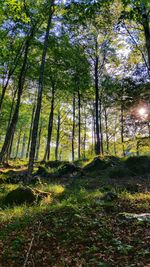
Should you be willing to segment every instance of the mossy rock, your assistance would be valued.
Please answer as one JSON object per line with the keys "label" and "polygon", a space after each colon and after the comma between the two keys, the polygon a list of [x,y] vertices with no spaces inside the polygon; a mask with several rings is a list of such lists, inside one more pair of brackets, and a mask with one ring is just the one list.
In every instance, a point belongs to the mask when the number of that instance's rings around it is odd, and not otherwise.
{"label": "mossy rock", "polygon": [[120,166],[122,164],[122,160],[118,157],[114,156],[107,156],[104,158],[106,165],[107,163],[107,167],[111,167]]}
{"label": "mossy rock", "polygon": [[49,173],[46,167],[44,166],[42,166],[40,165],[36,173],[37,177],[39,175],[40,176],[41,175],[45,177],[49,176]]}
{"label": "mossy rock", "polygon": [[98,170],[103,170],[107,168],[107,163],[103,160],[99,158],[101,157],[95,157],[93,161],[92,161],[83,168],[85,171],[90,171],[88,172]]}
{"label": "mossy rock", "polygon": [[133,175],[142,175],[146,174],[150,172],[150,157],[146,156],[133,156],[135,157],[130,157],[126,159],[125,163],[125,167],[126,167],[131,171]]}
{"label": "mossy rock", "polygon": [[5,206],[6,205],[13,205],[13,204],[17,205],[26,204],[24,203],[29,204],[34,204],[32,203],[36,200],[36,196],[35,194],[32,190],[31,188],[27,187],[18,187],[17,189],[13,190],[7,194],[3,202]]}
{"label": "mossy rock", "polygon": [[60,176],[68,174],[72,174],[76,172],[80,171],[80,168],[75,165],[75,164],[68,162],[64,164],[59,168],[58,172],[58,176]]}

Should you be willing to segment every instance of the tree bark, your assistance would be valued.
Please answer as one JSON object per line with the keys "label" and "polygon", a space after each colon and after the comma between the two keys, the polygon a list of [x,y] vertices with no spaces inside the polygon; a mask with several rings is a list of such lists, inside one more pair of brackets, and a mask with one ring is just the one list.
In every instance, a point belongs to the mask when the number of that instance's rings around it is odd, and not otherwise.
{"label": "tree bark", "polygon": [[74,161],[75,157],[74,148],[75,134],[75,94],[74,92],[73,99],[73,107],[72,122],[72,161]]}
{"label": "tree bark", "polygon": [[109,142],[108,129],[108,116],[106,106],[104,109],[105,123],[106,138],[106,150],[108,154],[109,152]]}
{"label": "tree bark", "polygon": [[143,2],[141,3],[142,13],[142,23],[144,30],[145,38],[145,42],[147,51],[148,59],[149,73],[150,75],[150,33],[149,18],[149,12],[147,11],[145,6]]}
{"label": "tree bark", "polygon": [[50,149],[51,141],[53,126],[54,109],[55,91],[54,84],[53,83],[52,90],[51,106],[49,117],[48,130],[47,140],[45,152],[44,159],[43,158],[44,162],[47,158],[48,161],[50,158]]}
{"label": "tree bark", "polygon": [[39,157],[40,143],[41,139],[42,125],[42,120],[40,126],[37,140],[36,153],[35,159],[36,161],[40,158]]}
{"label": "tree bark", "polygon": [[29,154],[31,139],[33,124],[35,110],[35,105],[34,105],[32,110],[31,121],[29,135],[27,147],[26,156],[26,160],[28,158]]}
{"label": "tree bark", "polygon": [[78,159],[80,159],[81,155],[81,96],[79,90],[78,92]]}
{"label": "tree bark", "polygon": [[59,147],[60,133],[60,111],[58,111],[58,115],[57,128],[56,142],[55,155],[55,160],[58,160],[58,151]]}
{"label": "tree bark", "polygon": [[15,158],[19,157],[18,156],[19,148],[21,135],[21,129],[19,132],[17,143],[16,154]]}
{"label": "tree bark", "polygon": [[32,135],[31,140],[31,144],[29,161],[28,172],[29,176],[32,174],[34,161],[35,155],[36,144],[37,140],[37,136],[39,121],[41,108],[42,98],[43,88],[44,72],[45,62],[47,50],[48,44],[49,35],[51,24],[52,16],[53,12],[52,7],[54,4],[55,0],[51,0],[49,14],[45,36],[43,47],[42,57],[41,62],[39,78],[38,91],[37,103],[36,108],[34,120],[33,125]]}
{"label": "tree bark", "polygon": [[100,150],[102,151],[100,151],[102,155],[104,154],[103,143],[103,136],[102,121],[102,94],[101,94],[99,102],[99,107],[100,105],[99,112],[99,117],[100,131],[100,140],[101,138],[100,143]]}
{"label": "tree bark", "polygon": [[99,122],[99,107],[98,109],[99,103],[99,87],[98,70],[99,63],[98,48],[98,44],[96,39],[95,50],[96,50],[95,67],[95,115],[96,131],[96,141],[95,150],[95,154],[98,155],[100,154],[100,139]]}
{"label": "tree bark", "polygon": [[84,129],[84,138],[83,151],[83,155],[85,159],[86,157],[86,139],[87,133],[86,135],[87,127],[86,114],[85,116]]}
{"label": "tree bark", "polygon": [[123,89],[122,87],[121,98],[121,140],[122,148],[123,156],[125,156],[124,143],[124,108],[123,93]]}
{"label": "tree bark", "polygon": [[21,156],[22,160],[24,157],[25,152],[24,154],[25,151],[26,139],[26,136],[24,132],[22,143],[22,147]]}

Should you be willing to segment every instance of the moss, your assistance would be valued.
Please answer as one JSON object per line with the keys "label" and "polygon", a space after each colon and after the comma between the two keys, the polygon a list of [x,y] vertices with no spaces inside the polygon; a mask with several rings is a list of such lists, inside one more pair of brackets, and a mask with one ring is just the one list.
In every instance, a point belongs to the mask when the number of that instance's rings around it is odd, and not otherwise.
{"label": "moss", "polygon": [[66,175],[67,174],[72,174],[72,173],[80,171],[80,168],[75,165],[76,164],[70,163],[69,162],[64,164],[63,163],[62,167],[59,168],[58,172],[58,176]]}
{"label": "moss", "polygon": [[125,163],[125,167],[126,167],[131,171],[133,175],[139,175],[137,174],[141,175],[143,174],[143,175],[150,172],[150,157],[146,156],[138,156],[140,157],[133,156],[135,157],[130,157],[126,159]]}
{"label": "moss", "polygon": [[107,163],[103,160],[99,158],[101,157],[96,157],[92,160],[94,161],[92,161],[83,168],[85,169],[83,170],[88,171],[103,170],[107,168]]}
{"label": "moss", "polygon": [[130,171],[126,168],[122,166],[117,166],[119,167],[114,167],[110,169],[109,173],[109,177],[112,178],[123,178],[129,176],[130,176]]}

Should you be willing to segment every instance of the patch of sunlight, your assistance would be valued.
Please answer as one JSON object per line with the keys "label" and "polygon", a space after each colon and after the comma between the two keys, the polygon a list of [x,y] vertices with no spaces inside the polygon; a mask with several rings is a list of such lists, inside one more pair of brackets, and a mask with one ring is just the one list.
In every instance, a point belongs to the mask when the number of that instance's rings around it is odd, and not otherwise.
{"label": "patch of sunlight", "polygon": [[20,219],[22,219],[26,217],[31,217],[35,216],[40,213],[46,210],[47,210],[47,205],[30,206],[30,207],[24,204],[24,205],[19,206],[9,207],[8,208],[4,210],[0,210],[0,222],[9,222],[13,220]]}
{"label": "patch of sunlight", "polygon": [[38,186],[38,190],[39,189],[43,191],[50,192],[56,195],[58,195],[64,192],[65,188],[61,185],[55,184],[41,184]]}
{"label": "patch of sunlight", "polygon": [[96,198],[101,197],[105,194],[101,192],[102,191],[96,190],[95,191],[88,193],[87,198],[92,199]]}
{"label": "patch of sunlight", "polygon": [[126,192],[122,192],[120,195],[121,199],[125,200],[134,201],[140,201],[138,202],[143,201],[150,201],[150,193],[138,193],[132,194],[128,192],[124,191]]}
{"label": "patch of sunlight", "polygon": [[3,184],[0,189],[0,195],[4,195],[3,196],[7,194],[9,192],[17,188],[19,185],[11,184]]}
{"label": "patch of sunlight", "polygon": [[40,205],[41,206],[46,205],[44,206],[51,204],[53,201],[53,199],[50,195],[46,197],[41,200]]}
{"label": "patch of sunlight", "polygon": [[0,211],[0,221],[4,222],[6,221],[10,221],[14,218],[21,218],[24,214],[25,216],[25,212],[27,208],[26,206],[25,208],[25,204],[24,206],[17,206],[10,208],[8,207],[7,209],[3,210]]}

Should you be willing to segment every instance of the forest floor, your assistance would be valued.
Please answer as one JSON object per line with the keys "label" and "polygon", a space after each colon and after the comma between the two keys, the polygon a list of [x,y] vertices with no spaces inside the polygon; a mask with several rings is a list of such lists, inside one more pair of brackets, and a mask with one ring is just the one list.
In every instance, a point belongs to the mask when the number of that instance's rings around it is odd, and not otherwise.
{"label": "forest floor", "polygon": [[[146,267],[150,266],[150,192],[149,194],[150,182],[149,175],[128,177],[121,178],[115,177],[109,177],[108,170],[93,169],[93,171],[85,170],[84,174],[78,175],[66,174],[44,178],[44,174],[38,174],[42,180],[30,185],[31,188],[51,193],[46,197],[30,206],[25,204],[18,206],[5,206],[2,201],[8,193],[18,187],[18,183],[13,182],[9,178],[18,177],[18,173],[25,174],[26,170],[26,163],[15,162],[8,168],[1,167],[0,172],[0,202],[1,206],[0,213],[0,266],[5,267],[18,267],[22,266],[51,267],[82,267],[87,266],[100,267],[115,266],[126,267],[135,266]],[[140,218],[131,215],[144,213],[144,216]],[[58,173],[55,168],[51,173]]]}

